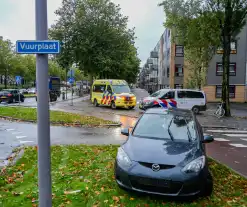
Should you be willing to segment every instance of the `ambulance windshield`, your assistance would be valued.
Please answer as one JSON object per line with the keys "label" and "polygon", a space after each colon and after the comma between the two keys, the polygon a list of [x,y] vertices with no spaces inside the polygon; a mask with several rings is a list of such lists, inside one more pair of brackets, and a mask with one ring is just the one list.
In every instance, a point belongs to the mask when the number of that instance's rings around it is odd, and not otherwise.
{"label": "ambulance windshield", "polygon": [[113,91],[113,92],[117,94],[126,93],[130,93],[131,92],[129,86],[127,85],[112,85]]}

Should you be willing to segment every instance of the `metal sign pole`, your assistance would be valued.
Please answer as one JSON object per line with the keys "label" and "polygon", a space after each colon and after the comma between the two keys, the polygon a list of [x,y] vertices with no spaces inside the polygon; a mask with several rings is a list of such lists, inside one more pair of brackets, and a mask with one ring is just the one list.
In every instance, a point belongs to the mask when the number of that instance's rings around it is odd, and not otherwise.
{"label": "metal sign pole", "polygon": [[73,91],[74,93],[73,88],[73,84],[71,84],[72,97],[71,102],[71,106],[73,106]]}
{"label": "metal sign pole", "polygon": [[[48,77],[48,54],[36,54],[36,75],[38,96],[37,103],[37,119],[38,127],[37,125],[38,143],[38,174],[39,198],[39,207],[52,207],[52,201],[51,178],[50,150],[50,121],[49,112],[48,83],[47,85]],[[47,0],[35,0],[36,24],[36,40],[48,40],[48,34],[47,11]]]}
{"label": "metal sign pole", "polygon": [[19,84],[18,83],[19,87],[19,95],[18,93],[19,97],[19,106],[21,102],[21,98],[20,93],[21,85]]}

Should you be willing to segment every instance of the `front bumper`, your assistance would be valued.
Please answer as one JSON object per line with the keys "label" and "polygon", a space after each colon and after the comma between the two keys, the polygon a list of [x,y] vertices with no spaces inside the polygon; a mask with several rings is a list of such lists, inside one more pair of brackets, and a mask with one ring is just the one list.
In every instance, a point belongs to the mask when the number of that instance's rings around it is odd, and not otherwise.
{"label": "front bumper", "polygon": [[[144,193],[160,195],[169,196],[191,196],[198,195],[204,188],[206,184],[208,172],[205,168],[200,174],[196,175],[192,175],[184,174],[179,170],[175,167],[171,169],[160,170],[159,172],[155,172],[150,169],[146,167],[141,166],[140,164],[136,163],[134,165],[128,172],[120,167],[116,160],[115,165],[115,178],[118,185],[126,189]],[[151,177],[150,175],[155,175]]]}
{"label": "front bumper", "polygon": [[136,101],[120,101],[116,100],[115,105],[116,103],[116,107],[121,107],[125,108],[134,107],[136,106]]}

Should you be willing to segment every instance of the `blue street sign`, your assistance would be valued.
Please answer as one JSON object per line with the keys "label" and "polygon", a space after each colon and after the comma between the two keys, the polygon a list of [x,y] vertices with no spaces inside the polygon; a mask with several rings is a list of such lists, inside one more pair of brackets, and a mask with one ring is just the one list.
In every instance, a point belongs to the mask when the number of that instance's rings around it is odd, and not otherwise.
{"label": "blue street sign", "polygon": [[68,77],[74,77],[75,76],[75,72],[74,69],[70,69],[67,74]]}
{"label": "blue street sign", "polygon": [[76,81],[75,80],[73,77],[70,77],[68,80],[69,83],[72,84]]}
{"label": "blue street sign", "polygon": [[24,40],[20,40],[16,42],[16,52],[20,54],[56,54],[60,53],[60,42],[58,41],[49,40],[47,41],[32,41]]}
{"label": "blue street sign", "polygon": [[20,76],[16,76],[15,78],[16,84],[20,85],[21,83],[22,77]]}

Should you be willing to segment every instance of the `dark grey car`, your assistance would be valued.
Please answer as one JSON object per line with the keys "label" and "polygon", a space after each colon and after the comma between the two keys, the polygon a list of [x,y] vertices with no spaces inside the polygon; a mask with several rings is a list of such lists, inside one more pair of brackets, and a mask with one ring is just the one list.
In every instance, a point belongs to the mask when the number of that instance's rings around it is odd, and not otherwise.
{"label": "dark grey car", "polygon": [[202,128],[193,113],[190,110],[153,108],[146,111],[138,121],[131,132],[129,129],[122,129],[122,134],[128,136],[127,140],[118,150],[115,166],[115,177],[118,185],[122,188],[130,189],[135,191],[172,196],[189,196],[198,195],[207,196],[211,195],[213,188],[213,179],[209,171],[204,142],[205,143],[213,142],[213,137],[209,135],[203,136]]}

